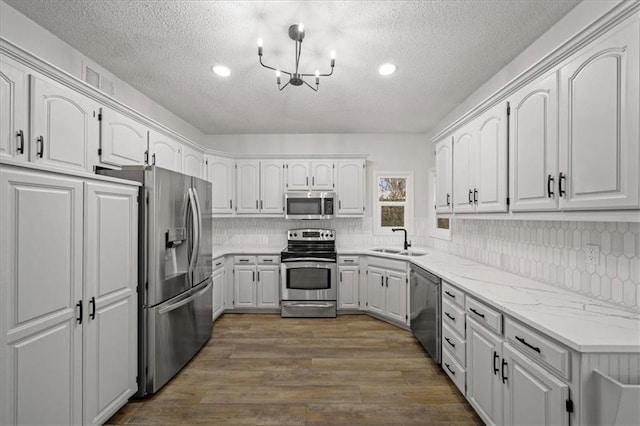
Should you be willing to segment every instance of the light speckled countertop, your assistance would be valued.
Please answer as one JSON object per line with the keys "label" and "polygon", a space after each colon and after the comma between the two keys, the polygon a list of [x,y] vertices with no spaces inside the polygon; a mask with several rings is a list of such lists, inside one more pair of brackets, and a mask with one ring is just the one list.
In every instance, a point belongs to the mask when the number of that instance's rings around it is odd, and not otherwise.
{"label": "light speckled countertop", "polygon": [[[384,257],[404,260],[429,271],[463,290],[474,298],[498,309],[506,314],[555,339],[577,352],[640,352],[640,313],[625,310],[598,300],[573,293],[561,288],[548,285],[469,260],[427,248],[413,248],[412,250],[426,252],[426,255],[409,257],[375,252],[368,248],[348,247],[338,247],[338,254],[352,254]],[[222,247],[214,246],[214,257],[230,254],[278,254],[284,247]]]}

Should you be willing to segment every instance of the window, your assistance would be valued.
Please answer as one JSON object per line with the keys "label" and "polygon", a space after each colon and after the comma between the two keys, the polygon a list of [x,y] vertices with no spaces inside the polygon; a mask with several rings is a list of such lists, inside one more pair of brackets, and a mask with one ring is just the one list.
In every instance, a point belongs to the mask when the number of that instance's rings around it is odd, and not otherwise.
{"label": "window", "polygon": [[429,236],[446,240],[451,240],[450,219],[449,217],[438,217],[435,210],[436,202],[436,172],[433,168],[428,171],[428,187],[431,191],[431,195],[429,198],[430,202],[428,218],[428,230]]}
{"label": "window", "polygon": [[399,227],[407,229],[408,232],[412,232],[413,224],[413,172],[387,172],[379,171],[374,173],[374,189],[372,193],[374,194],[374,234],[381,235],[392,234],[391,228]]}

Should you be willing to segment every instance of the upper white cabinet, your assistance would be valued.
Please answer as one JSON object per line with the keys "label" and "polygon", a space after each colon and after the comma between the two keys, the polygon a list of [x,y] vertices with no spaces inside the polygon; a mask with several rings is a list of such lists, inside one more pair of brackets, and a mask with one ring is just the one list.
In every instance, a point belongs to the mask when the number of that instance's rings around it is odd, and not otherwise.
{"label": "upper white cabinet", "polygon": [[364,216],[365,206],[365,177],[366,167],[365,160],[339,160],[337,163],[337,189],[338,203],[337,216]]}
{"label": "upper white cabinet", "polygon": [[555,71],[548,75],[527,85],[511,96],[509,100],[511,108],[509,133],[510,195],[512,211],[534,211],[556,209],[558,205],[557,181],[558,153],[558,111],[557,72]]}
{"label": "upper white cabinet", "polygon": [[450,213],[452,210],[453,176],[453,168],[452,142],[453,138],[447,136],[435,145],[436,184],[436,213]]}
{"label": "upper white cabinet", "polygon": [[287,180],[286,189],[289,191],[301,190],[306,191],[310,190],[333,191],[335,188],[335,180],[334,175],[335,165],[333,160],[292,160],[286,162]]}
{"label": "upper white cabinet", "polygon": [[280,160],[239,160],[235,163],[237,168],[236,179],[236,213],[241,214],[271,214],[284,215],[284,185],[283,178],[284,162]]}
{"label": "upper white cabinet", "polygon": [[31,160],[35,162],[56,167],[81,171],[91,171],[92,165],[89,161],[88,149],[99,146],[99,130],[97,112],[99,105],[83,95],[44,76],[30,75],[31,93],[31,112],[32,128],[30,133],[31,145]]}
{"label": "upper white cabinet", "polygon": [[148,141],[149,129],[145,126],[121,113],[106,107],[102,107],[99,114],[100,130],[100,147],[98,153],[100,162],[104,164],[116,166],[139,165],[146,164],[148,152]]}
{"label": "upper white cabinet", "polygon": [[154,130],[151,129],[149,139],[149,147],[151,155],[149,163],[160,167],[178,172],[182,172],[182,144]]}
{"label": "upper white cabinet", "polygon": [[235,161],[229,158],[216,156],[205,156],[206,179],[212,183],[212,214],[233,214],[235,194]]}
{"label": "upper white cabinet", "polygon": [[560,68],[560,134],[558,193],[561,209],[640,208],[639,198],[640,136],[639,126],[640,104],[640,16],[636,14],[580,51]]}
{"label": "upper white cabinet", "polygon": [[20,161],[29,161],[28,111],[28,69],[20,64],[0,54],[0,157],[9,158]]}
{"label": "upper white cabinet", "polygon": [[[494,106],[455,132],[452,138],[453,162],[453,211],[457,213],[488,212],[503,212],[507,210],[507,104],[503,102]],[[445,199],[439,202],[446,205],[446,186],[437,190]],[[440,160],[444,163],[447,159],[446,144],[442,142],[444,151]],[[445,178],[443,185],[447,184]]]}
{"label": "upper white cabinet", "polygon": [[182,173],[195,177],[200,178],[205,178],[204,173],[205,163],[204,156],[203,152],[193,148],[187,145],[182,145]]}

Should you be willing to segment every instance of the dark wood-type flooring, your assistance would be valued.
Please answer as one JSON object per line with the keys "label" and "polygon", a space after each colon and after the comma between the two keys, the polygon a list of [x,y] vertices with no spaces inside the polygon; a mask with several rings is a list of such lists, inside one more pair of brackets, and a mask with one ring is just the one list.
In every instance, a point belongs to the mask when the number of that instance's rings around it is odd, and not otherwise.
{"label": "dark wood-type flooring", "polygon": [[346,315],[333,319],[284,319],[277,315],[243,314],[225,314],[215,322],[212,339],[178,375],[159,392],[151,397],[140,400],[133,399],[109,420],[107,424],[136,424],[281,425],[464,425],[483,424],[463,397],[436,364],[425,354],[411,333],[364,315]]}

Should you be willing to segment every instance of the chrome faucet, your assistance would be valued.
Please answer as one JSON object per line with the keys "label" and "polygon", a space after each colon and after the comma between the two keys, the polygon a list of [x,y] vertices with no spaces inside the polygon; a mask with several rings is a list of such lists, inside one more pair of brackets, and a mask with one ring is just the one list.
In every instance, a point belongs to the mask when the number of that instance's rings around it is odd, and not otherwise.
{"label": "chrome faucet", "polygon": [[399,231],[403,231],[404,233],[404,243],[403,248],[404,246],[404,250],[406,250],[411,246],[411,242],[409,241],[407,241],[407,233],[406,229],[402,228],[392,228],[391,230],[394,232]]}

